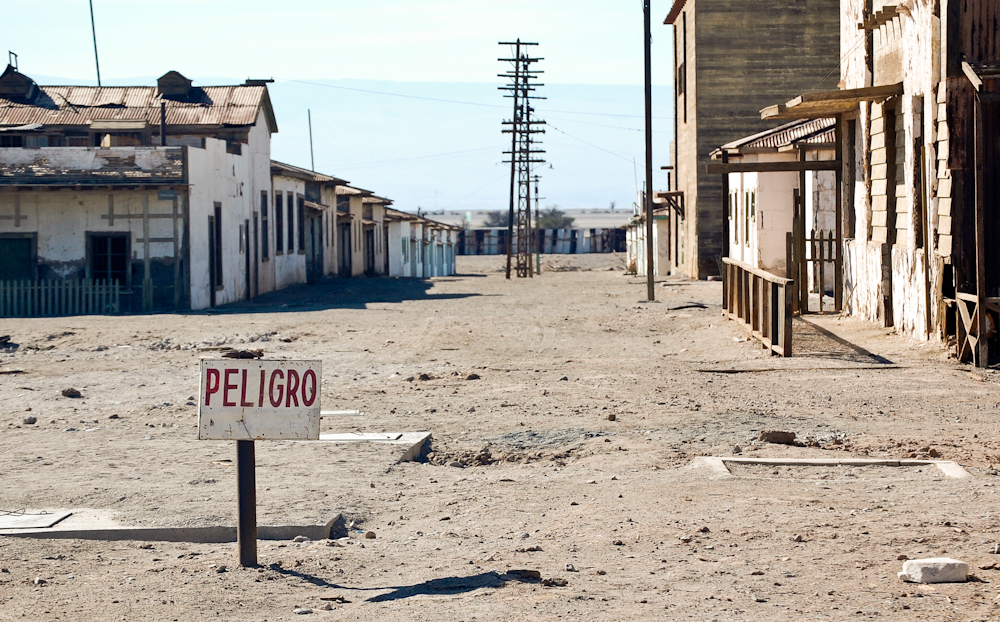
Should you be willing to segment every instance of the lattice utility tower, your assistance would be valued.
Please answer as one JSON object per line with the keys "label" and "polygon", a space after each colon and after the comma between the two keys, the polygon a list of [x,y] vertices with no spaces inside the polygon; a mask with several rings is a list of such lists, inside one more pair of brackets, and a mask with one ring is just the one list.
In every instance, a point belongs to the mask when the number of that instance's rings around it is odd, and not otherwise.
{"label": "lattice utility tower", "polygon": [[546,124],[544,120],[532,119],[531,100],[544,98],[533,94],[536,88],[544,85],[533,81],[543,71],[531,69],[531,65],[544,59],[529,56],[528,48],[538,44],[518,41],[499,44],[512,46],[513,57],[497,59],[511,64],[514,70],[497,75],[510,79],[510,84],[498,88],[509,93],[503,96],[513,99],[513,120],[503,122],[503,132],[512,134],[511,152],[505,151],[512,159],[504,161],[511,163],[510,201],[508,225],[506,279],[511,277],[512,254],[515,260],[516,273],[518,277],[533,277],[532,242],[534,235],[531,219],[531,199],[530,195],[531,165],[545,162],[539,155],[545,152],[538,148],[534,135],[544,133],[544,129],[535,127]]}

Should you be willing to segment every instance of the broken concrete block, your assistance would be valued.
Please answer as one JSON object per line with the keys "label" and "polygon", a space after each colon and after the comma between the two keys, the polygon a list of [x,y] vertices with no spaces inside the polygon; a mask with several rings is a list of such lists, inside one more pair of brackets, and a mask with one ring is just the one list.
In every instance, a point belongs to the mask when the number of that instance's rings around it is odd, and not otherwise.
{"label": "broken concrete block", "polygon": [[928,583],[965,582],[968,576],[968,563],[949,558],[930,558],[904,561],[903,570],[897,575],[906,582]]}
{"label": "broken concrete block", "polygon": [[777,444],[791,445],[795,443],[796,433],[776,430],[764,430],[759,433],[759,441]]}

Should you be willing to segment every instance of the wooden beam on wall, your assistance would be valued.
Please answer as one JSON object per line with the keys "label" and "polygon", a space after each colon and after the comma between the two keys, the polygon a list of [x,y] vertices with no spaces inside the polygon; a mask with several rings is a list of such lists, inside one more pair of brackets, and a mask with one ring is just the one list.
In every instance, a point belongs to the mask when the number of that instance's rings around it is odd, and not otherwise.
{"label": "wooden beam on wall", "polygon": [[710,162],[706,164],[706,173],[711,174],[722,174],[746,172],[752,173],[769,172],[833,171],[841,170],[842,163],[840,159],[828,161],[797,161],[775,162],[757,162],[749,163],[733,162],[729,163],[723,162]]}

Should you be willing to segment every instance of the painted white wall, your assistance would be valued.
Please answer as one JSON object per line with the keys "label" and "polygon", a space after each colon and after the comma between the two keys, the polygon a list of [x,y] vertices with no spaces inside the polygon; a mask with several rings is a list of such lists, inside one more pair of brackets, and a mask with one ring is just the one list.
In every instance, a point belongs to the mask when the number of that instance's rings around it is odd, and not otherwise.
{"label": "painted white wall", "polygon": [[[861,104],[857,148],[853,150],[858,177],[854,190],[856,223],[855,240],[848,245],[848,261],[845,267],[846,290],[852,294],[845,298],[850,313],[878,322],[880,300],[886,286],[891,287],[893,319],[896,332],[924,339],[924,303],[927,287],[922,273],[927,248],[916,248],[913,228],[897,238],[893,247],[870,240],[871,206],[864,180],[865,119],[871,105]],[[947,31],[947,24],[934,14],[935,3],[909,1],[906,12],[878,29],[875,35],[877,58],[882,45],[889,43],[901,52],[904,94],[901,98],[904,134],[896,138],[905,144],[904,172],[909,204],[913,205],[914,178],[919,157],[913,139],[923,135],[928,159],[936,163],[937,86],[941,78],[941,33]],[[863,33],[856,25],[865,5],[864,0],[841,0],[841,49],[847,51],[841,63],[841,76],[846,89],[871,86],[871,75],[866,72],[864,45],[856,45]],[[938,179],[932,174],[924,191],[930,227],[930,238],[934,240],[937,221],[935,210]],[[939,279],[936,262],[930,261],[931,284]],[[931,313],[933,318],[939,310],[932,294]],[[944,168],[928,167],[948,177],[950,173]],[[941,11],[941,16],[946,20],[948,11]]]}
{"label": "painted white wall", "polygon": [[[99,190],[34,190],[36,191],[0,192],[0,214],[14,216],[16,197],[19,197],[22,219],[17,227],[12,219],[0,219],[0,233],[35,233],[37,237],[37,255],[40,264],[46,264],[58,278],[79,278],[86,265],[86,241],[88,232],[100,233],[129,232],[133,262],[142,260],[143,223],[141,218],[127,218],[143,213],[143,197],[147,197],[150,214],[171,214],[173,207],[172,200],[159,201],[157,191],[120,190],[114,191]],[[171,219],[150,219],[150,237],[173,237],[173,223]],[[172,243],[155,243],[150,246],[151,259],[172,259],[174,254]],[[113,201],[115,217],[113,224],[107,219],[109,195]],[[142,273],[140,267],[134,285],[141,285]],[[183,240],[183,225],[180,234]]]}
{"label": "painted white wall", "polygon": [[[283,221],[281,233],[283,241],[283,250],[280,254],[272,252],[273,257],[272,261],[275,278],[275,289],[279,290],[290,285],[306,282],[306,263],[304,249],[299,248],[298,199],[305,196],[305,182],[296,178],[274,175],[271,181],[275,197],[281,192],[282,198]],[[288,210],[289,196],[292,196],[294,217],[289,223]],[[291,248],[289,244],[289,230],[291,231]],[[275,230],[275,236],[280,233]]]}

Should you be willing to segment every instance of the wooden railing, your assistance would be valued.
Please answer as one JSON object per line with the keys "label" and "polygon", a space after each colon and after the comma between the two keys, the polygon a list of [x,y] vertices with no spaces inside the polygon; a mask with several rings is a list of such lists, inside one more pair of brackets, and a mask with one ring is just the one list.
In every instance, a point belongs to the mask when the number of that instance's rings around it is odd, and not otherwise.
{"label": "wooden railing", "polygon": [[738,321],[769,349],[781,356],[788,357],[792,355],[792,307],[794,284],[792,279],[783,278],[728,258],[723,258],[725,268],[724,281],[724,311],[728,318]]}
{"label": "wooden railing", "polygon": [[100,314],[118,314],[121,309],[122,288],[116,280],[112,282],[83,280],[44,280],[42,281],[0,281],[0,317],[32,317]]}

